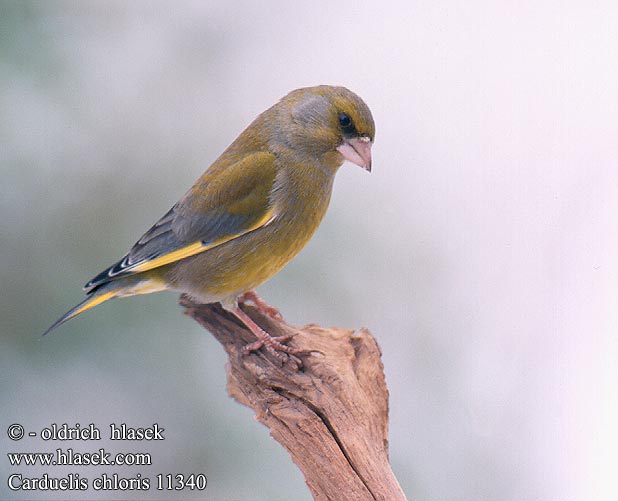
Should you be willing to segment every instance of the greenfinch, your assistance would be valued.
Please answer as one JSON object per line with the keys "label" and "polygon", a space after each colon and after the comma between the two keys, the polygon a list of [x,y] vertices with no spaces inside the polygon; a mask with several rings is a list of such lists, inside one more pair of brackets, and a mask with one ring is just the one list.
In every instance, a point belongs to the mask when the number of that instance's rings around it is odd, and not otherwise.
{"label": "greenfinch", "polygon": [[360,97],[344,87],[322,85],[294,90],[256,118],[205,172],[177,203],[146,232],[122,259],[96,276],[85,285],[86,299],[55,322],[45,334],[85,311],[110,299],[167,290],[178,291],[202,303],[218,302],[255,334],[257,341],[247,346],[245,351],[255,351],[263,346],[278,358],[297,351],[262,330],[238,305],[251,300],[260,309],[273,316],[278,314],[257,296],[253,289],[281,270],[306,244],[321,222],[329,204],[335,174],[345,159],[371,172],[371,149],[374,139],[374,122],[370,110]]}

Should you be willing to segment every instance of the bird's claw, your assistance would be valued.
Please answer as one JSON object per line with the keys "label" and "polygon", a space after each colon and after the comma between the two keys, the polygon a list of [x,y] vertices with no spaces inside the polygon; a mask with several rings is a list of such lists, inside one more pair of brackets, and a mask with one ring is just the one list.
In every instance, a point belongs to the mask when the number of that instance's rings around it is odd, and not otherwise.
{"label": "bird's claw", "polygon": [[283,364],[290,359],[294,361],[297,365],[302,366],[302,361],[297,357],[305,352],[303,351],[305,350],[293,348],[284,344],[282,344],[294,336],[292,333],[287,335],[274,337],[269,336],[268,338],[260,339],[243,347],[242,354],[244,356],[264,348],[278,360]]}

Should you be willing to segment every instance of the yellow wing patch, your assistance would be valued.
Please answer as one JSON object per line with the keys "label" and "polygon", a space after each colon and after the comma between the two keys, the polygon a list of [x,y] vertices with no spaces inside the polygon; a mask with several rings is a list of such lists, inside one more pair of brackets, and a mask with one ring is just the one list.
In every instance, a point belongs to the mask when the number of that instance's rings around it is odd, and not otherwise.
{"label": "yellow wing patch", "polygon": [[186,258],[204,251],[207,247],[201,242],[199,241],[151,260],[142,263],[128,269],[133,272],[141,272],[156,268]]}
{"label": "yellow wing patch", "polygon": [[274,209],[269,209],[264,216],[253,225],[250,226],[240,233],[224,236],[214,241],[207,243],[199,241],[153,259],[136,265],[127,269],[133,273],[137,273],[146,271],[166,265],[211,249],[259,228],[267,224],[274,217]]}

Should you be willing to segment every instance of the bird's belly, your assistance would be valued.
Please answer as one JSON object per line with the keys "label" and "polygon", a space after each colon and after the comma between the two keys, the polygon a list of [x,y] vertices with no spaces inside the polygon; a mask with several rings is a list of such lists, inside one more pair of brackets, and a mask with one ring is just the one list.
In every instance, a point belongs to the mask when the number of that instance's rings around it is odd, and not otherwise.
{"label": "bird's belly", "polygon": [[172,288],[189,294],[207,302],[221,301],[236,296],[261,284],[281,270],[307,243],[317,228],[326,208],[308,219],[296,217],[291,219],[276,220],[266,226],[200,254],[182,260],[169,266],[165,273],[166,280]]}

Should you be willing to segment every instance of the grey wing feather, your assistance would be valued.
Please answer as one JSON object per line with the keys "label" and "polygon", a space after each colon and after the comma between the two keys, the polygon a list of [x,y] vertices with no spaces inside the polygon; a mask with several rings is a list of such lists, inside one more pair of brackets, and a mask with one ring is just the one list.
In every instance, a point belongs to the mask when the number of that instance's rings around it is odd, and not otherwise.
{"label": "grey wing feather", "polygon": [[121,276],[128,273],[128,268],[147,259],[151,259],[160,255],[166,250],[176,247],[182,244],[174,233],[172,225],[176,215],[174,206],[147,231],[123,258],[113,265],[103,271],[93,278],[84,286],[84,290],[89,293],[101,285]]}
{"label": "grey wing feather", "polygon": [[84,290],[89,293],[101,285],[116,279],[133,273],[132,268],[144,262],[152,260],[184,246],[200,240],[206,245],[227,235],[234,235],[254,217],[250,215],[243,215],[231,214],[223,210],[212,210],[210,213],[198,216],[183,216],[178,210],[177,204],[146,232],[122,259],[97,275],[84,286]]}
{"label": "grey wing feather", "polygon": [[85,285],[84,289],[90,293],[103,284],[124,276],[136,273],[135,269],[141,264],[155,259],[201,241],[205,249],[210,245],[214,245],[253,230],[256,224],[266,224],[271,215],[271,195],[276,176],[274,165],[274,157],[270,154],[259,152],[249,156],[227,168],[225,182],[215,182],[210,192],[202,195],[208,203],[202,205],[200,210],[188,206],[186,195],[148,230],[122,259],[96,276]]}

